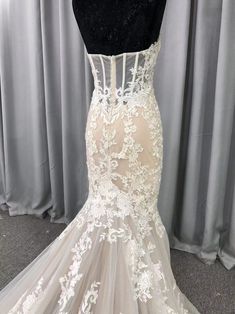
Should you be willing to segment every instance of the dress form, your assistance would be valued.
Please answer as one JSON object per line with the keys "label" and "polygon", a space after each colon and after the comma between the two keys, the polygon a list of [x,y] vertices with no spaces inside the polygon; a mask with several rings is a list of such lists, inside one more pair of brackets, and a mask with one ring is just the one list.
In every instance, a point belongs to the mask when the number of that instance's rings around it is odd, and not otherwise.
{"label": "dress form", "polygon": [[142,50],[147,48],[158,39],[162,22],[164,12],[166,4],[166,0],[131,0],[127,1],[119,0],[72,0],[73,11],[88,53],[94,54],[99,53],[109,55],[115,55],[124,52],[133,52]]}

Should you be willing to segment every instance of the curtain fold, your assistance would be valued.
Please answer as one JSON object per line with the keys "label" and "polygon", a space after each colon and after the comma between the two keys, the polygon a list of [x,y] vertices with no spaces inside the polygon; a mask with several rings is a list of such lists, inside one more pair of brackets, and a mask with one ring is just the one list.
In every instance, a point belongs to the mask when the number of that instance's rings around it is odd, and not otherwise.
{"label": "curtain fold", "polygon": [[[172,248],[194,253],[199,259],[208,264],[214,263],[217,257],[228,270],[235,266],[235,92],[235,2],[228,0],[168,0],[161,30],[161,49],[157,62],[154,83],[162,119],[163,129],[164,154],[162,179],[158,203],[158,208],[167,231]],[[10,215],[32,214],[42,217],[48,213],[54,223],[69,223],[81,209],[88,195],[88,185],[85,144],[85,134],[86,120],[93,88],[93,80],[84,44],[72,11],[72,1],[24,0],[0,0],[0,207],[9,210]]]}

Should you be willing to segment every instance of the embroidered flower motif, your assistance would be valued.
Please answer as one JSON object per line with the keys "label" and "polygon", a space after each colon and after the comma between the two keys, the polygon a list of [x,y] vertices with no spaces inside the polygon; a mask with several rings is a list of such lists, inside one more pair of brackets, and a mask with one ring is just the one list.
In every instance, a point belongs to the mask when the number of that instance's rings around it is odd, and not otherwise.
{"label": "embroidered flower motif", "polygon": [[92,304],[95,304],[98,297],[98,290],[96,289],[101,283],[97,281],[95,281],[91,284],[91,288],[87,291],[85,295],[81,306],[79,310],[78,314],[90,314],[94,313],[92,310]]}
{"label": "embroidered flower motif", "polygon": [[153,274],[150,270],[146,270],[142,272],[138,278],[136,290],[136,297],[140,299],[143,302],[147,302],[149,298],[150,300],[152,297],[151,293],[153,278]]}
{"label": "embroidered flower motif", "polygon": [[[42,289],[42,285],[44,280],[42,276],[37,283],[37,284],[34,290],[29,294],[27,294],[28,291],[25,292],[15,305],[8,313],[9,314],[28,314],[32,313],[31,310],[32,307],[39,297],[43,291]],[[21,306],[21,310],[20,308]]]}

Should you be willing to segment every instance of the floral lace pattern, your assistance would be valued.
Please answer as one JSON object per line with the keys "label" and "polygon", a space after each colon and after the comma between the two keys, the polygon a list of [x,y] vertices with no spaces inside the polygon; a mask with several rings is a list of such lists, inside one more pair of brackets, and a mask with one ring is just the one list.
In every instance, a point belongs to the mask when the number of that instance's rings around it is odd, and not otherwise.
{"label": "floral lace pattern", "polygon": [[[31,312],[31,308],[33,305],[37,300],[37,299],[42,292],[43,291],[42,289],[43,277],[41,277],[38,282],[37,285],[33,291],[29,294],[27,294],[27,290],[15,305],[9,312],[8,314],[30,314]],[[23,300],[26,295],[26,297],[24,301]]]}
{"label": "floral lace pattern", "polygon": [[91,285],[91,287],[86,293],[84,297],[83,304],[82,302],[81,308],[78,313],[79,314],[90,314],[94,313],[91,311],[91,306],[92,302],[94,305],[98,296],[98,292],[96,288],[100,285],[100,282],[93,282]]}
{"label": "floral lace pattern", "polygon": [[[157,208],[158,195],[160,186],[163,157],[163,142],[161,118],[153,87],[154,69],[160,47],[160,39],[147,49],[133,53],[123,53],[115,56],[88,54],[95,83],[88,115],[85,135],[89,184],[89,195],[83,207],[74,219],[54,242],[55,251],[67,245],[71,246],[66,265],[62,267],[58,277],[59,291],[53,313],[66,314],[71,313],[86,314],[97,313],[106,309],[103,291],[108,291],[113,281],[105,282],[107,268],[100,264],[99,257],[106,261],[113,270],[124,269],[130,281],[126,282],[132,298],[127,303],[135,307],[131,310],[117,301],[115,313],[128,314],[142,308],[149,314],[154,307],[154,313],[189,314],[199,313],[180,291],[176,283],[170,267],[170,254],[167,234]],[[25,293],[10,313],[29,313],[30,308],[34,314],[33,306],[37,304],[37,298],[46,290],[41,287],[43,277],[37,284],[35,290]],[[99,269],[92,276],[90,272],[98,263]],[[114,287],[117,294],[120,287]],[[110,253],[116,254],[116,260]],[[192,311],[187,310],[188,305]]]}

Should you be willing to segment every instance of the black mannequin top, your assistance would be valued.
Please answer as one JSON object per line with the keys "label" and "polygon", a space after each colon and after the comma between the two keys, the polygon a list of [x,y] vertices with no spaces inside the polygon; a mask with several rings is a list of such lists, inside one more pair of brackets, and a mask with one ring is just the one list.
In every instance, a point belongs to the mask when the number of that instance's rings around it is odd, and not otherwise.
{"label": "black mannequin top", "polygon": [[162,22],[164,12],[166,4],[166,0],[72,0],[72,5],[75,17],[82,37],[88,53],[111,55],[115,55],[125,52],[131,52],[140,51],[146,49],[154,42],[158,39]]}

